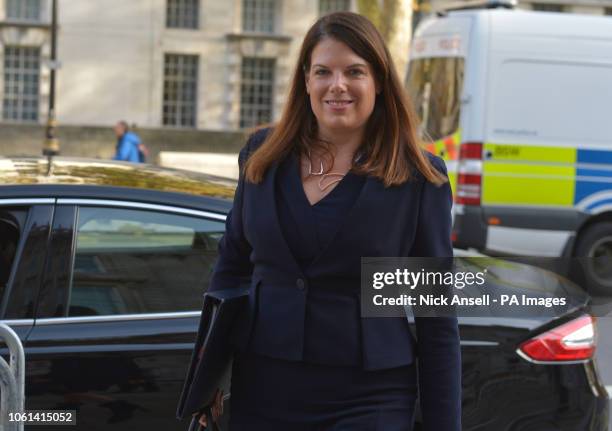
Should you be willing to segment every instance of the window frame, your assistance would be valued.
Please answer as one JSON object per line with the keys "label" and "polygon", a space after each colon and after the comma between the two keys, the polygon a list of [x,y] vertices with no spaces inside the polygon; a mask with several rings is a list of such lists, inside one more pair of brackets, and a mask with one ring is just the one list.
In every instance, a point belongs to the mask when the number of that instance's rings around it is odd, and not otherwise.
{"label": "window frame", "polygon": [[[278,33],[279,21],[279,14],[281,3],[277,0],[241,0],[241,31],[248,33],[255,33],[274,34]],[[272,18],[270,22],[266,21],[262,14],[265,12],[260,9],[264,3],[272,3],[272,9],[271,7]]]}
{"label": "window frame", "polygon": [[[2,121],[11,121],[23,123],[36,123],[40,120],[41,88],[42,56],[42,50],[40,46],[11,45],[3,45],[3,74]],[[30,84],[36,91],[36,95],[26,93],[29,78],[35,77]],[[26,68],[25,64],[33,59],[36,59],[36,67]],[[33,110],[23,108],[29,101],[33,106]],[[16,106],[15,109],[7,107],[10,102],[14,102]],[[9,57],[8,50],[15,50],[16,54]],[[17,62],[17,67],[7,66],[11,62]],[[8,91],[9,87],[13,87],[14,91]],[[38,56],[29,55],[35,52]]]}
{"label": "window frame", "polygon": [[[330,13],[341,11],[352,11],[352,0],[318,0],[318,12],[319,16],[323,16]],[[347,5],[346,8],[338,7],[339,2]]]}
{"label": "window frame", "polygon": [[[198,94],[200,75],[200,56],[197,54],[191,54],[171,52],[165,52],[163,57],[162,92],[162,126],[167,127],[192,129],[197,127],[198,121]],[[189,99],[185,97],[184,84],[189,80],[184,70],[179,72],[177,68],[181,67],[185,70],[185,60],[194,61],[192,65],[194,69],[192,95]],[[192,105],[192,112],[188,124],[184,124],[184,117],[182,113],[182,109]],[[176,60],[177,70],[173,73],[168,72],[172,66],[168,60],[174,57]],[[176,87],[176,94],[174,98],[167,97],[170,93],[170,87],[173,83]],[[172,106],[176,109],[172,115],[169,113]]]}
{"label": "window frame", "polygon": [[[253,127],[273,121],[274,113],[275,87],[277,76],[276,70],[277,64],[276,58],[252,57],[242,57],[241,61],[240,84],[240,104],[239,127],[244,128]],[[254,60],[254,65],[250,67],[254,76],[263,71],[271,71],[271,82],[267,82],[256,78],[245,80],[245,62]],[[255,101],[248,103],[244,100],[248,96],[252,96],[254,100],[258,96],[262,96],[262,92],[257,93],[257,89],[266,84],[270,89],[269,97],[270,102],[268,107]],[[252,121],[255,118],[259,117],[259,113],[265,110],[269,110],[269,118],[265,121],[257,123]],[[270,70],[265,70],[255,67],[258,62],[269,62],[271,66]],[[248,87],[250,94],[245,94]]]}
{"label": "window frame", "polygon": [[[28,5],[27,0],[5,0],[5,14],[6,20],[10,22],[29,23],[39,23],[43,21],[43,0],[36,0],[37,10],[36,17],[27,17]],[[18,12],[16,15],[11,15],[11,5],[16,5]]]}
{"label": "window frame", "polygon": [[[200,20],[201,0],[166,0],[165,19],[165,27],[169,29],[196,30],[200,29]],[[193,20],[189,22],[182,21],[180,20],[191,16]],[[172,16],[172,10],[173,8],[176,14]],[[172,6],[171,3],[175,3]]]}

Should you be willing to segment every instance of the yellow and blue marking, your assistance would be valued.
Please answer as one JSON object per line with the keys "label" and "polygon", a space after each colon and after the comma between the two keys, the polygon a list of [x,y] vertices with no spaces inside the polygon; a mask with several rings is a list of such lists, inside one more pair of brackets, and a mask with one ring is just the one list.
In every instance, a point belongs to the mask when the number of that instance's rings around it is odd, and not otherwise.
{"label": "yellow and blue marking", "polygon": [[598,212],[612,204],[612,150],[588,150],[564,147],[490,144],[485,144],[485,159],[483,165],[483,205],[514,205],[575,207],[585,212]]}
{"label": "yellow and blue marking", "polygon": [[[576,170],[576,183],[574,204],[583,211],[589,213],[599,213],[612,207],[612,150],[577,150],[577,158],[578,166]],[[585,165],[589,167],[582,167]]]}
{"label": "yellow and blue marking", "polygon": [[[522,206],[538,206],[572,208],[588,213],[598,213],[612,209],[612,144],[610,150],[579,149],[570,147],[558,147],[516,144],[505,144],[485,143],[484,147],[482,187],[482,205]],[[433,142],[426,146],[429,151],[443,158],[449,169],[449,178],[454,191],[457,176],[456,172],[461,134],[458,130],[453,134]]]}

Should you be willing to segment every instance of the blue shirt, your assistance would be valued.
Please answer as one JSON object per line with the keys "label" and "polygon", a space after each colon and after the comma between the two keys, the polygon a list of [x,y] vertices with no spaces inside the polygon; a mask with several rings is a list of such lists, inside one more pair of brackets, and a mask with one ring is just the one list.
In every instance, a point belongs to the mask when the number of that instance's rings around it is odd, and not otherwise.
{"label": "blue shirt", "polygon": [[141,142],[139,137],[135,133],[128,131],[121,136],[118,140],[116,149],[116,153],[113,159],[118,160],[132,162],[136,163],[140,162],[139,151],[139,146]]}

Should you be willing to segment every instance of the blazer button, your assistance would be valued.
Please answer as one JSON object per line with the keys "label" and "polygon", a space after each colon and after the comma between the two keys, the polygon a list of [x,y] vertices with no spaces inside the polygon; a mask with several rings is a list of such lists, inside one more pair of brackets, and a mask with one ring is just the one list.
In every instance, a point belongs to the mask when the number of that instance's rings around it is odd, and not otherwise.
{"label": "blazer button", "polygon": [[305,282],[304,280],[300,278],[301,279],[297,279],[296,284],[297,288],[300,290],[304,290],[305,288]]}

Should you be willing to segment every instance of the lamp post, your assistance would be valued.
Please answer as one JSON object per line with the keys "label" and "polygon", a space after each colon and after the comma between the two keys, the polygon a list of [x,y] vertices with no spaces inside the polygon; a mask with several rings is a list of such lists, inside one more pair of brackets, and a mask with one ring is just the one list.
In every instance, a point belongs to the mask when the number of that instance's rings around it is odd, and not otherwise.
{"label": "lamp post", "polygon": [[55,104],[56,70],[58,69],[57,54],[57,0],[52,0],[51,40],[50,76],[50,84],[49,101],[48,114],[45,137],[45,141],[43,149],[43,155],[50,157],[59,154],[59,141],[55,135],[56,131]]}

